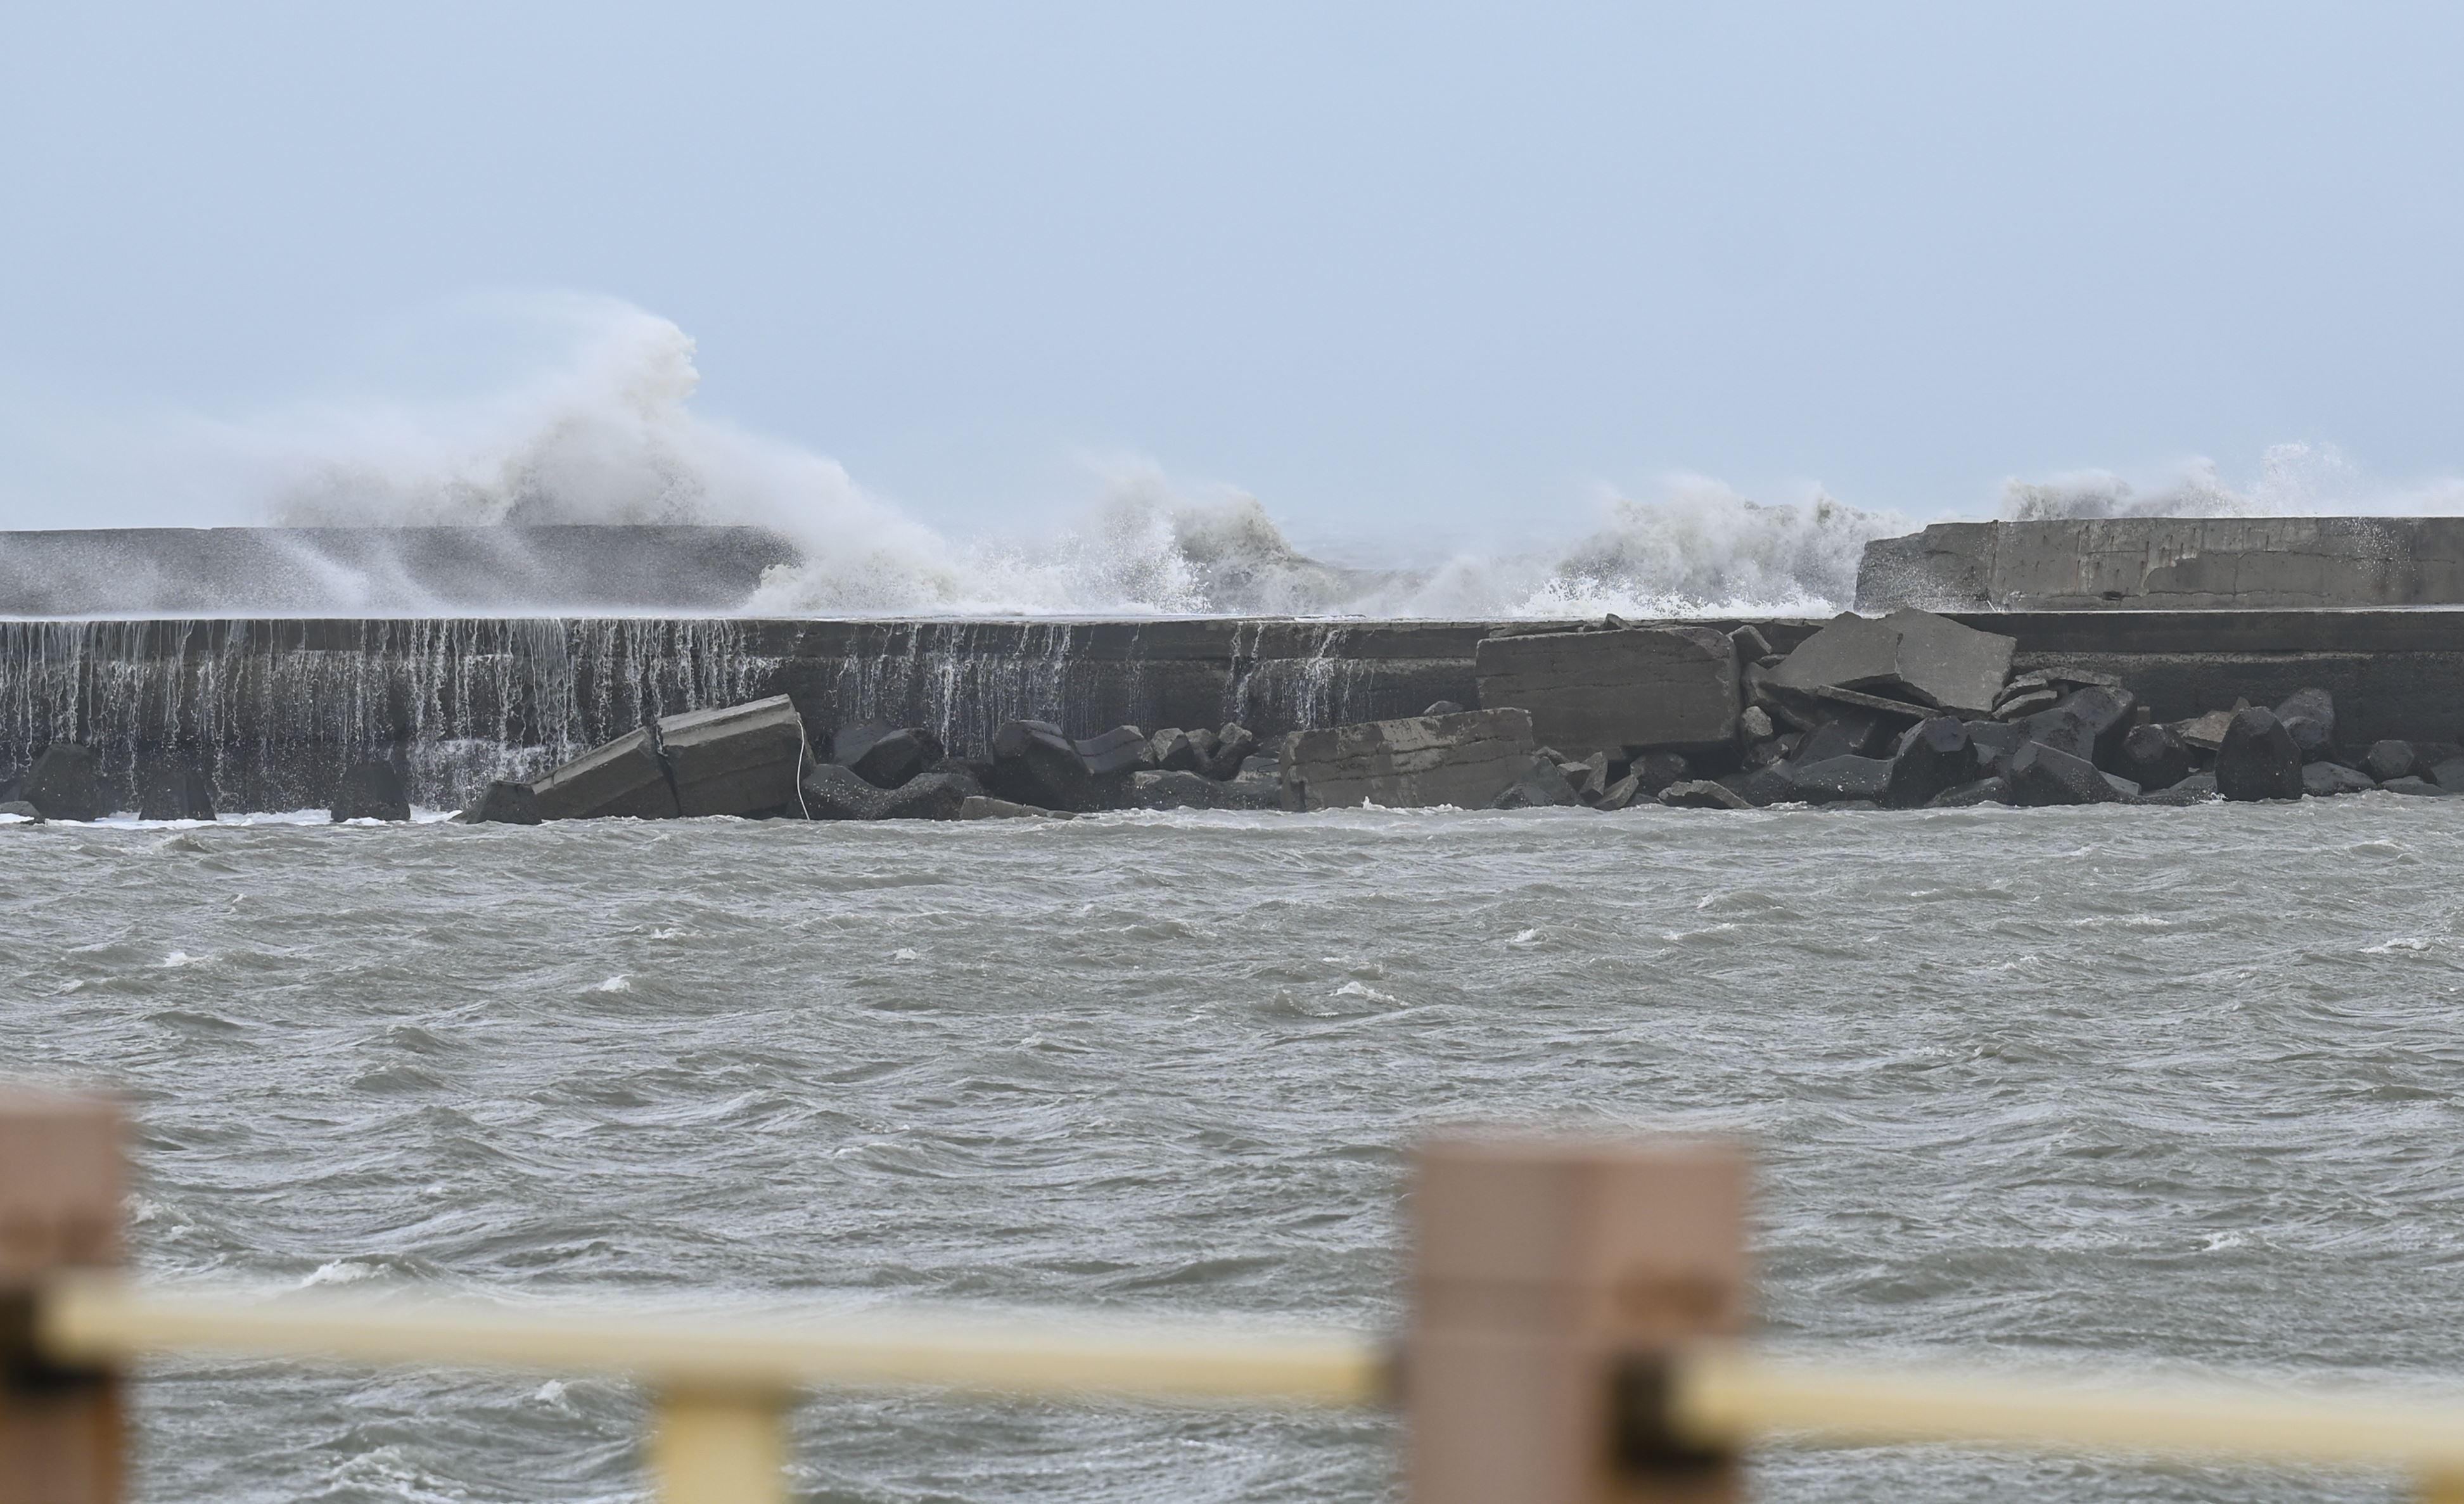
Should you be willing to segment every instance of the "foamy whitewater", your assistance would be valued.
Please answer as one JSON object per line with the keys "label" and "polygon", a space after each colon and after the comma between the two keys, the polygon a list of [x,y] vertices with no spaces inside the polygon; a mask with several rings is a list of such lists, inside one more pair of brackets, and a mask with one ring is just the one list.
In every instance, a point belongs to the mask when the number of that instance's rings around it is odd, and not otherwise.
{"label": "foamy whitewater", "polygon": [[[1896,511],[1853,506],[1815,488],[1785,503],[1755,500],[1708,476],[1669,476],[1647,498],[1600,487],[1593,530],[1578,539],[1408,567],[1366,567],[1312,558],[1294,545],[1260,499],[1232,486],[1188,483],[1150,460],[1110,464],[1097,478],[1099,498],[1081,517],[1006,536],[954,537],[917,520],[825,457],[694,413],[694,341],[672,321],[613,299],[524,299],[515,312],[551,334],[552,357],[481,398],[460,401],[358,400],[305,407],[246,421],[182,420],[142,449],[145,494],[177,498],[208,520],[356,525],[702,521],[763,524],[798,540],[805,562],[773,570],[748,610],[770,616],[961,616],[1216,614],[1480,618],[1828,613],[1847,607],[1865,542],[1913,531],[1922,521]],[[2101,471],[2007,482],[1996,512],[2005,518],[2422,513],[2464,510],[2464,481],[2393,490],[2378,486],[2333,449],[2290,443],[2269,451],[2256,482],[2237,489],[2203,459],[2149,482]]]}

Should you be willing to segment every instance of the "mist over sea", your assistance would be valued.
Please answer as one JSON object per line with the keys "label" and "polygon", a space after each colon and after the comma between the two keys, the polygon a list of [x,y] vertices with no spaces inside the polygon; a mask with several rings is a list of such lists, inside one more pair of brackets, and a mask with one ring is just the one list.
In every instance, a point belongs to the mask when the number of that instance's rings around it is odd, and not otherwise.
{"label": "mist over sea", "polygon": [[[492,299],[446,324],[475,345],[507,341],[525,351],[473,385],[409,396],[358,387],[237,414],[177,413],[106,423],[85,418],[14,435],[19,470],[49,447],[75,451],[53,466],[0,476],[16,526],[708,522],[759,524],[794,539],[804,561],[775,569],[744,609],[758,615],[940,617],[1201,614],[1463,618],[1827,615],[1849,606],[1864,544],[1935,520],[1894,498],[1840,498],[1812,480],[1756,498],[1706,475],[1665,475],[1639,488],[1595,481],[1579,501],[1501,495],[1484,539],[1457,547],[1409,517],[1312,547],[1295,541],[1294,520],[1235,482],[1196,479],[1136,453],[1085,457],[1083,500],[1071,506],[988,505],[1000,525],[938,528],[823,454],[703,415],[692,403],[701,379],[693,339],[673,321],[620,300],[575,294]],[[2421,514],[2464,512],[2464,480],[2385,481],[2328,445],[2276,444],[2238,480],[2198,456],[2134,477],[2102,469],[2012,479],[1943,516],[2006,517]]]}
{"label": "mist over sea", "polygon": [[[1463,1122],[1736,1131],[1761,1145],[1761,1296],[1772,1338],[1903,1351],[2448,1382],[2464,1368],[2464,1144],[2463,910],[2453,884],[2464,806],[2375,794],[2286,806],[2014,810],[1133,815],[949,825],[603,821],[544,827],[30,826],[0,829],[0,1024],[12,1073],[123,1083],[141,1127],[133,1250],[147,1277],[585,1298],[711,1297],[829,1304],[921,1299],[1381,1326],[1397,1319],[1403,1153],[1421,1133]],[[415,1504],[638,1498],[639,1395],[603,1382],[177,1361],[138,1385],[139,1499]],[[815,1500],[1356,1500],[1387,1497],[1394,1433],[1377,1418],[823,1397],[797,1413],[796,1491]],[[1780,1500],[2353,1500],[2399,1497],[2392,1482],[1877,1450],[1766,1457],[1757,1496]]]}

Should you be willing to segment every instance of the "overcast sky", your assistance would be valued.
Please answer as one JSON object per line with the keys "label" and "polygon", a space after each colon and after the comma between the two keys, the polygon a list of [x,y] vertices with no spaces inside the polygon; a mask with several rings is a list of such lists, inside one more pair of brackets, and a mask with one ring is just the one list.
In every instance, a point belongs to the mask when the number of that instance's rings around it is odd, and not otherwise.
{"label": "overcast sky", "polygon": [[1850,502],[1920,514],[1990,511],[2002,479],[2095,466],[2149,474],[2200,454],[2243,475],[2279,441],[2331,445],[2399,482],[2464,470],[2453,374],[2464,338],[2462,9],[2434,5],[1696,6],[19,6],[0,55],[0,489],[24,522],[51,505],[101,521],[59,439],[83,418],[183,411],[239,421],[357,381],[476,389],[517,357],[478,335],[409,358],[402,332],[476,292],[529,289],[599,294],[672,320],[698,342],[699,410],[837,457],[865,485],[941,523],[1065,494],[1088,453],[1150,455],[1169,473],[1246,487],[1307,536],[1458,534],[1690,471],[1780,500],[1815,481]]}

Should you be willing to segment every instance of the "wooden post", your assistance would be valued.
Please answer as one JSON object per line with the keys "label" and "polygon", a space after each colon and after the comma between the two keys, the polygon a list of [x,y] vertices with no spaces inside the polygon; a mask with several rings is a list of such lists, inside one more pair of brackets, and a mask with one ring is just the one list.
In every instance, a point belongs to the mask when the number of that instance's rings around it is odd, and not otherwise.
{"label": "wooden post", "polygon": [[1746,1248],[1749,1161],[1738,1148],[1715,1144],[1632,1145],[1573,1139],[1435,1142],[1419,1155],[1412,1212],[1416,1226],[1415,1316],[1404,1365],[1409,1504],[1729,1504],[1742,1496],[1735,1456],[1691,1449],[1660,1424],[1668,1370],[1655,1360],[1681,1343],[1739,1334],[1749,1315]]}
{"label": "wooden post", "polygon": [[659,1392],[650,1452],[656,1504],[786,1504],[784,1399],[775,1392],[681,1388]]}
{"label": "wooden post", "polygon": [[121,1117],[116,1105],[102,1099],[11,1091],[0,1094],[0,1504],[117,1504],[122,1493],[125,1450],[120,1377],[106,1370],[64,1367],[48,1360],[35,1344],[37,1303],[44,1280],[69,1271],[120,1265],[125,1165]]}

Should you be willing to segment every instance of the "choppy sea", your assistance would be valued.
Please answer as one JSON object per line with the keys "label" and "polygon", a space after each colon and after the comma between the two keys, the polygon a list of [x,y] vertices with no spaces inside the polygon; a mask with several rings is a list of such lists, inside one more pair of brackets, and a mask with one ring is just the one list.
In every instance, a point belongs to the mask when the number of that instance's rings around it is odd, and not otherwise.
{"label": "choppy sea", "polygon": [[[2464,1365],[2464,804],[2370,795],[2294,806],[2051,810],[1204,814],[901,826],[603,822],[546,827],[23,826],[0,829],[0,1058],[14,1076],[116,1084],[141,1123],[134,1254],[148,1276],[539,1295],[859,1302],[915,1299],[1383,1326],[1398,1318],[1397,1201],[1408,1145],[1430,1129],[1483,1123],[1735,1132],[1760,1147],[1762,1305],[1773,1338],[1896,1355],[2125,1363],[2448,1383]],[[637,1499],[643,1399],[620,1382],[189,1360],[151,1368],[138,1389],[141,1500],[487,1501]],[[818,1397],[796,1413],[798,1493],[827,1501],[1374,1500],[1392,1496],[1393,1427],[1375,1416]],[[2397,1481],[1873,1449],[1758,1456],[1757,1496],[1778,1500],[2388,1499]]]}

